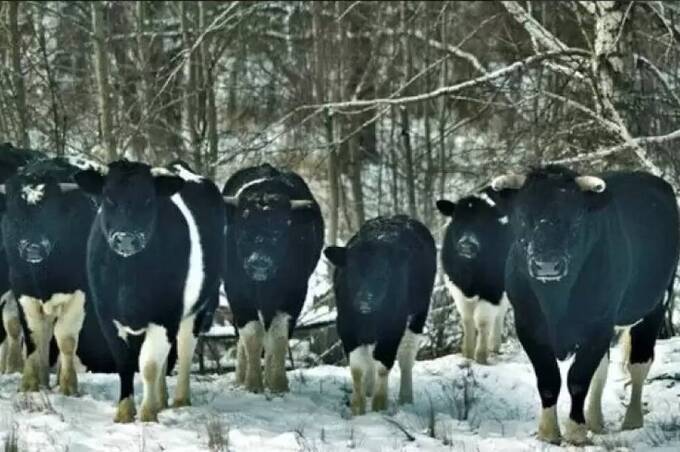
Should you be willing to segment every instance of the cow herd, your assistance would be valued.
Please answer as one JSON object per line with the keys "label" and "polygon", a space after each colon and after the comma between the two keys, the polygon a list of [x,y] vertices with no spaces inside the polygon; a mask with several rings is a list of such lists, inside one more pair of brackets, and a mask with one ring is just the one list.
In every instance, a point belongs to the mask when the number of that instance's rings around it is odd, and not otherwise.
{"label": "cow herd", "polygon": [[[222,190],[179,160],[161,168],[124,160],[102,165],[76,158],[57,158],[0,144],[0,208],[2,215],[0,258],[0,373],[22,371],[20,391],[37,391],[49,387],[50,368],[56,364],[60,393],[77,395],[79,370],[119,374],[120,392],[115,422],[134,422],[136,415],[133,380],[138,371],[144,386],[139,421],[154,421],[168,405],[166,377],[178,365],[173,407],[190,405],[190,372],[197,336],[210,327],[223,283],[238,332],[236,382],[250,392],[288,392],[285,362],[290,338],[306,297],[309,279],[323,253],[334,268],[333,285],[337,309],[337,329],[350,365],[352,384],[351,413],[364,414],[369,396],[372,410],[384,410],[388,403],[388,375],[396,360],[401,370],[399,404],[413,403],[413,367],[427,317],[437,269],[435,238],[421,222],[403,215],[368,220],[345,245],[324,247],[324,223],[319,206],[305,181],[295,173],[266,164],[242,169],[229,178]],[[505,313],[512,305],[517,336],[534,367],[541,406],[537,437],[548,442],[586,443],[588,431],[602,432],[604,424],[600,402],[608,368],[610,346],[620,329],[627,345],[624,356],[631,379],[631,398],[623,423],[624,430],[642,426],[642,388],[654,355],[654,344],[673,283],[680,249],[678,211],[673,188],[657,176],[636,172],[581,175],[557,165],[496,177],[487,188],[456,201],[439,200],[436,208],[449,220],[441,248],[443,276],[461,317],[463,356],[487,365],[491,353],[499,353]],[[574,357],[566,379],[572,405],[562,435],[555,412],[562,378],[556,361]]]}

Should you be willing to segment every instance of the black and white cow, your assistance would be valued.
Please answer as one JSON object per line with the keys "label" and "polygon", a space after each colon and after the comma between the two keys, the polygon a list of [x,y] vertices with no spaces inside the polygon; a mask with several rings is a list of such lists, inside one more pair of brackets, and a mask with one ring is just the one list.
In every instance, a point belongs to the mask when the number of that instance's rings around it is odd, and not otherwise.
{"label": "black and white cow", "polygon": [[[62,393],[68,395],[77,394],[76,356],[93,371],[100,372],[112,371],[112,358],[102,343],[99,329],[90,326],[97,323],[94,312],[86,302],[88,290],[85,272],[85,261],[87,238],[95,212],[93,202],[72,181],[72,175],[79,169],[62,159],[42,159],[31,162],[23,167],[1,187],[6,194],[6,208],[2,221],[3,243],[9,266],[9,283],[19,305],[20,317],[26,343],[27,354],[21,385],[22,391],[36,391],[41,387],[49,386],[50,343],[54,335],[58,346],[60,363],[59,386]],[[84,323],[90,325],[84,329],[91,333],[84,341],[81,335]]]}
{"label": "black and white cow", "polygon": [[292,172],[275,168],[268,164],[238,170],[225,184],[223,194],[227,208],[226,263],[224,273],[225,290],[239,335],[236,380],[250,391],[259,392],[264,389],[260,359],[263,348],[265,355],[265,384],[271,392],[284,392],[288,390],[285,362],[289,338],[292,333],[306,297],[309,279],[319,260],[324,238],[324,227],[320,209],[307,185],[300,176]]}
{"label": "black and white cow", "polygon": [[[637,428],[643,425],[641,398],[643,384],[654,356],[654,345],[663,316],[665,295],[675,274],[680,246],[678,211],[673,188],[660,178],[641,172],[608,173],[600,177],[580,175],[559,165],[531,171],[528,175],[507,175],[495,179],[491,185],[496,189],[513,189],[518,191],[511,203],[510,222],[514,233],[507,263],[506,289],[515,313],[517,334],[534,367],[543,408],[539,424],[539,438],[551,442],[559,442],[561,436],[555,409],[562,379],[555,358],[562,360],[574,352],[576,356],[567,376],[567,385],[572,402],[564,436],[571,443],[581,444],[587,441],[587,429],[597,433],[603,430],[601,397],[606,378],[610,343],[616,327],[628,327],[631,344],[628,365],[632,386],[631,398],[623,423],[623,429]],[[584,416],[584,401],[590,388],[588,409]]]}
{"label": "black and white cow", "polygon": [[399,403],[413,403],[412,368],[419,348],[420,338],[429,309],[436,270],[436,250],[433,237],[424,225],[403,215],[391,217],[379,217],[366,222],[345,247],[327,247],[323,253],[336,267],[333,279],[337,310],[337,326],[350,366],[353,383],[351,410],[356,415],[365,413],[366,396],[371,396],[377,372],[377,386],[373,395],[372,406],[374,411],[387,409],[389,372],[397,357],[401,371]]}
{"label": "black and white cow", "polygon": [[115,422],[133,422],[135,415],[133,380],[137,362],[144,381],[144,395],[140,415],[140,421],[156,421],[159,411],[168,405],[165,378],[169,351],[176,341],[179,366],[174,406],[190,405],[189,380],[190,370],[198,332],[204,317],[211,314],[217,307],[223,251],[224,205],[218,188],[209,180],[196,175],[186,165],[173,165],[171,169],[153,168],[145,164],[123,160],[109,164],[105,174],[95,170],[83,171],[75,175],[75,180],[83,190],[103,199],[88,237],[87,272],[100,325],[115,359],[120,379],[120,396]]}
{"label": "black and white cow", "polygon": [[[441,260],[445,275],[446,285],[455,303],[462,320],[463,332],[462,352],[465,357],[483,364],[487,363],[489,351],[499,352],[502,338],[502,329],[506,311],[509,305],[505,292],[505,263],[510,243],[510,229],[507,216],[499,208],[494,199],[501,195],[495,192],[489,187],[476,194],[464,197],[457,202],[439,200],[436,205],[440,212],[451,219],[446,229],[441,252]],[[502,195],[508,195],[507,189]]]}

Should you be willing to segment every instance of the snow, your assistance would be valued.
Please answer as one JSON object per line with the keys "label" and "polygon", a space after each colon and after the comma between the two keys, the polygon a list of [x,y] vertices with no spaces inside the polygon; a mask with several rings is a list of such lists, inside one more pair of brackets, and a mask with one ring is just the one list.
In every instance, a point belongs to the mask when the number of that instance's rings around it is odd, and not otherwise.
{"label": "snow", "polygon": [[[429,450],[530,451],[536,450],[557,451],[564,449],[539,443],[534,436],[539,405],[532,368],[517,343],[504,344],[503,353],[491,366],[480,366],[455,355],[415,364],[414,375],[416,404],[398,408],[394,404],[398,390],[398,368],[393,369],[390,385],[392,402],[388,412],[350,418],[348,404],[350,389],[349,372],[346,368],[327,366],[289,372],[291,392],[284,396],[254,395],[235,387],[232,375],[192,376],[193,407],[166,410],[160,414],[158,424],[117,425],[112,422],[118,390],[117,377],[108,375],[80,375],[82,397],[64,397],[53,392],[25,396],[17,393],[19,375],[0,376],[0,444],[13,428],[19,439],[19,450],[34,451],[208,451],[209,433],[221,430],[228,445],[216,450],[257,451]],[[652,368],[644,394],[647,410],[645,429],[619,433],[629,389],[625,387],[618,348],[614,350],[603,403],[607,434],[594,436],[594,444],[586,450],[680,450],[680,337],[657,344],[657,360]],[[563,387],[558,407],[561,420],[566,419],[569,403],[567,392]],[[141,397],[141,382],[136,379],[137,404]],[[427,433],[434,417],[434,439]],[[410,442],[397,425],[416,438]],[[174,391],[175,379],[170,378],[170,390]]]}

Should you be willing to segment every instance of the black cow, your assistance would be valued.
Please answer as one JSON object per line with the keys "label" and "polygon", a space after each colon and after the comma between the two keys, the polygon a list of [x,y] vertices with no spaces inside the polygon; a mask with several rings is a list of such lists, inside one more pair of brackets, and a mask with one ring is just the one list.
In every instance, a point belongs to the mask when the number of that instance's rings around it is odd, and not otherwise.
{"label": "black cow", "polygon": [[452,219],[447,226],[441,252],[441,259],[446,278],[446,285],[454,300],[462,321],[463,331],[463,341],[462,350],[465,357],[486,365],[489,351],[499,352],[502,336],[503,321],[509,304],[505,292],[505,263],[510,243],[510,229],[507,216],[501,211],[493,199],[499,195],[489,187],[478,193],[461,199],[455,203],[445,200],[437,201],[437,207],[442,214]]}
{"label": "black cow", "polygon": [[239,335],[236,381],[254,393],[264,390],[260,358],[263,347],[265,354],[265,378],[267,388],[273,392],[284,392],[288,390],[285,363],[289,337],[292,333],[306,297],[309,279],[319,260],[324,238],[324,227],[320,209],[304,180],[293,172],[277,169],[268,164],[239,170],[225,184],[223,194],[227,208],[226,263],[223,277],[227,296]]}
{"label": "black cow", "polygon": [[115,359],[120,379],[120,396],[115,422],[133,422],[135,415],[133,380],[138,361],[144,384],[144,396],[140,414],[141,421],[156,421],[158,412],[168,404],[164,375],[168,365],[167,356],[176,341],[179,362],[178,379],[174,405],[179,406],[190,405],[189,382],[190,369],[198,331],[205,317],[217,308],[220,279],[220,268],[223,258],[224,205],[218,188],[210,181],[195,174],[184,164],[173,165],[171,170],[123,160],[109,164],[106,174],[91,169],[75,174],[76,183],[85,191],[102,198],[102,203],[90,231],[87,258],[87,272],[100,325]]}
{"label": "black cow", "polygon": [[327,247],[323,253],[336,267],[333,278],[337,309],[337,327],[349,362],[353,383],[352,414],[365,414],[365,397],[372,394],[377,366],[377,386],[372,402],[374,412],[387,408],[388,392],[388,375],[397,357],[401,368],[400,403],[413,403],[412,369],[419,346],[419,341],[428,312],[436,270],[436,250],[433,237],[422,223],[401,215],[392,217],[379,217],[366,222],[345,247]]}
{"label": "black cow", "polygon": [[[88,290],[85,274],[85,261],[87,237],[95,212],[93,202],[72,183],[72,175],[79,169],[62,159],[39,159],[31,162],[23,167],[2,186],[6,194],[6,211],[2,220],[2,235],[9,266],[9,283],[20,307],[20,317],[26,343],[27,356],[21,386],[22,391],[35,391],[49,384],[50,343],[54,334],[59,349],[60,365],[59,386],[62,393],[68,395],[77,394],[76,354],[90,370],[97,372],[111,371],[113,367],[112,357],[103,346],[92,307],[86,302]],[[83,331],[88,331],[86,338],[82,336]]]}
{"label": "black cow", "polygon": [[[492,185],[497,189],[519,190],[511,204],[510,221],[514,238],[507,261],[506,289],[515,313],[517,334],[534,367],[543,408],[539,425],[539,438],[558,443],[560,436],[555,407],[560,389],[560,373],[556,362],[575,352],[575,358],[567,376],[567,385],[572,401],[571,410],[565,428],[565,440],[579,445],[587,440],[587,429],[598,432],[604,428],[600,399],[606,378],[610,342],[616,327],[630,327],[630,353],[627,357],[633,392],[623,423],[623,429],[642,427],[641,391],[654,356],[654,345],[664,312],[664,295],[671,285],[676,269],[680,247],[678,212],[673,188],[660,178],[641,172],[608,173],[601,177],[582,176],[559,165],[531,171],[527,176],[510,175],[497,178]],[[588,410],[584,417],[584,401],[590,387]]]}

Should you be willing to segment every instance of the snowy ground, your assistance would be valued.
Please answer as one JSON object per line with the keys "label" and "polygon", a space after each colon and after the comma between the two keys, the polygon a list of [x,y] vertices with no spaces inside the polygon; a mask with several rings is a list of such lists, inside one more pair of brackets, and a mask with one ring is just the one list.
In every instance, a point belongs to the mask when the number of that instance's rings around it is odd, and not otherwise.
{"label": "snowy ground", "polygon": [[[328,366],[289,372],[292,392],[282,398],[248,394],[233,385],[233,376],[195,376],[192,380],[194,407],[167,410],[161,414],[159,424],[116,425],[112,421],[118,389],[116,376],[86,375],[81,377],[81,398],[68,398],[52,393],[27,397],[17,394],[18,376],[0,376],[0,443],[12,430],[19,437],[19,451],[208,451],[211,435],[216,450],[253,451],[332,451],[353,450],[390,451],[405,450],[506,451],[561,450],[539,443],[534,436],[539,404],[531,368],[516,344],[505,344],[503,354],[492,366],[478,366],[456,356],[418,363],[414,372],[416,404],[398,409],[393,405],[387,414],[370,414],[352,419],[347,406],[350,388],[348,369]],[[618,350],[613,351],[613,363],[604,397],[605,418],[610,434],[595,437],[591,450],[680,450],[680,338],[658,343],[657,355],[644,396],[648,411],[645,429],[618,434],[628,394],[620,367]],[[560,400],[560,416],[565,419],[569,399],[564,388]],[[392,398],[396,397],[399,374],[394,368],[390,387]],[[137,379],[138,404],[141,387]]]}

